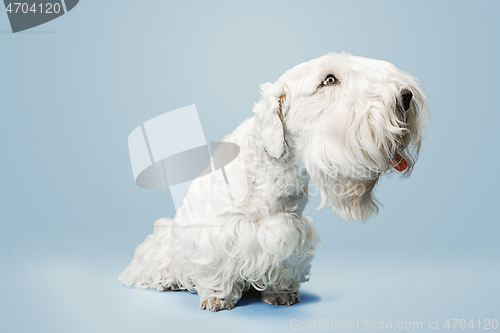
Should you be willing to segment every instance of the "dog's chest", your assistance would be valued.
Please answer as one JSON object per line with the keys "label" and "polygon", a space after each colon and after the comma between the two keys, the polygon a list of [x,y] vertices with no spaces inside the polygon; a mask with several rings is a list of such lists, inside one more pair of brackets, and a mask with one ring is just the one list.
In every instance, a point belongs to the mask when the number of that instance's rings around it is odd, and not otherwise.
{"label": "dog's chest", "polygon": [[259,207],[264,215],[282,212],[287,212],[291,213],[302,212],[308,199],[308,190],[309,176],[305,168],[294,162],[286,163],[279,161],[269,160],[265,167],[252,169],[253,179],[251,200],[248,205],[251,207]]}

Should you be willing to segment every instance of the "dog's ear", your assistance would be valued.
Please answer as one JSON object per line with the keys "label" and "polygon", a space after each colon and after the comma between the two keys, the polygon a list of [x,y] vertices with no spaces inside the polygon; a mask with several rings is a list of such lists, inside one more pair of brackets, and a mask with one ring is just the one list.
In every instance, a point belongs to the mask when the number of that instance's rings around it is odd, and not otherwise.
{"label": "dog's ear", "polygon": [[256,135],[257,136],[260,134],[261,143],[266,152],[272,157],[279,158],[285,155],[287,151],[286,142],[284,136],[283,120],[288,108],[289,93],[286,85],[278,82],[274,84],[268,82],[260,85],[262,96],[257,104],[255,104],[253,110],[255,114]]}

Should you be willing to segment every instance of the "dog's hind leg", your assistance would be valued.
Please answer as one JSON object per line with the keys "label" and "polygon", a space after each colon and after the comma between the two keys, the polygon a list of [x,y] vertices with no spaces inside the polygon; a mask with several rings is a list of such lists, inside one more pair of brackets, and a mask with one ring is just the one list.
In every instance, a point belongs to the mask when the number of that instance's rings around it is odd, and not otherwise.
{"label": "dog's hind leg", "polygon": [[183,289],[183,286],[177,282],[173,273],[174,269],[171,246],[173,241],[172,236],[172,229],[174,225],[170,219],[162,218],[156,221],[154,227],[154,233],[147,236],[145,240],[136,250],[132,261],[119,278],[122,282],[128,286],[134,286],[139,289],[154,288],[160,290],[176,290]]}

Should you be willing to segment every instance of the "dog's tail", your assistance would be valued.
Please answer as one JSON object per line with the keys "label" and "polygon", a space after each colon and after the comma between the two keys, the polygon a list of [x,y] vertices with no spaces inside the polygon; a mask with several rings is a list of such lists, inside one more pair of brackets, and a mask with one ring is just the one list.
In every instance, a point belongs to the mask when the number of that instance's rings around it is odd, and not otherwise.
{"label": "dog's tail", "polygon": [[128,286],[134,286],[139,289],[154,288],[160,290],[165,290],[170,288],[175,283],[175,279],[170,272],[172,272],[173,259],[171,247],[172,245],[172,229],[175,225],[175,221],[167,218],[159,218],[154,225],[154,233],[147,236],[144,242],[137,247],[132,261],[128,267],[119,275],[119,280]]}

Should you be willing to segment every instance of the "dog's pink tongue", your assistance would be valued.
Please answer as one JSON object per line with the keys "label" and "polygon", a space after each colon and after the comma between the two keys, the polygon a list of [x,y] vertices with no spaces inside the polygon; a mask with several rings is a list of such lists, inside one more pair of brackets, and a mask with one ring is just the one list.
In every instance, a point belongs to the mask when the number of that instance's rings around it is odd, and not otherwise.
{"label": "dog's pink tongue", "polygon": [[407,161],[403,158],[396,152],[394,158],[396,159],[392,161],[395,165],[394,167],[397,171],[401,172],[404,171],[407,167]]}

